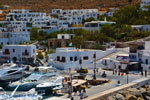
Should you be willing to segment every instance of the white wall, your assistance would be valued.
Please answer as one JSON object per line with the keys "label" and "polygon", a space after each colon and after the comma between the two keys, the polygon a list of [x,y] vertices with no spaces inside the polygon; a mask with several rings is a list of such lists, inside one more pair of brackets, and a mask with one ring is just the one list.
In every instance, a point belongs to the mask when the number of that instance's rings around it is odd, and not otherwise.
{"label": "white wall", "polygon": [[[52,55],[49,55],[49,64],[51,64],[55,67],[61,69],[66,69],[70,67],[73,68],[79,68],[80,64],[79,66],[79,60],[81,56],[82,61],[82,65],[86,67],[90,67],[90,66],[92,67],[94,59],[93,56],[93,55],[96,51],[96,60],[97,60],[106,56],[107,55],[108,55],[116,51],[116,49],[114,48],[110,48],[112,49],[108,49],[105,51],[97,50],[77,51],[78,50],[70,51],[67,52],[66,50],[64,53],[63,49],[58,51],[57,49],[56,52],[56,53]],[[57,56],[61,57],[60,58],[60,61],[62,57],[66,57],[66,62],[61,62],[57,61]],[[84,60],[83,58],[84,56],[88,56],[88,60]],[[77,61],[74,61],[74,57],[77,56]],[[70,57],[73,57],[73,61],[70,61]]]}

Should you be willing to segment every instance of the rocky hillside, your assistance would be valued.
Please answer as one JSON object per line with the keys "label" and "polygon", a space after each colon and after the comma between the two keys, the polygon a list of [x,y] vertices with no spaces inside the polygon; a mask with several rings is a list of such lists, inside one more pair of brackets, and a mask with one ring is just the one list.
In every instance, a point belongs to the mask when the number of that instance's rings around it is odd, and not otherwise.
{"label": "rocky hillside", "polygon": [[150,100],[150,85],[145,86],[140,88],[130,88],[126,90],[119,91],[118,93],[114,93],[114,94],[110,96],[109,95],[107,99],[102,99],[105,100]]}
{"label": "rocky hillside", "polygon": [[[82,9],[89,8],[100,8],[117,7],[121,7],[131,4],[135,4],[141,1],[142,0],[0,0],[0,4],[5,5],[10,5],[13,9],[20,8],[26,8],[30,9],[34,11],[44,11],[49,12],[50,10],[50,9],[54,8],[71,9],[79,9],[84,8]],[[129,1],[133,1],[131,3],[127,2]]]}

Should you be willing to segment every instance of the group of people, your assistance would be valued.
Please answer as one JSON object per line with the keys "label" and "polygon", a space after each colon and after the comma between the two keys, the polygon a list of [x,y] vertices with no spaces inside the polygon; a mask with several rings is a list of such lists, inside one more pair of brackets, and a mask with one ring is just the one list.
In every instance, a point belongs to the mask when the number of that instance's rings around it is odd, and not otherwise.
{"label": "group of people", "polygon": [[[145,69],[145,77],[147,77],[147,71]],[[142,70],[141,73],[142,77],[144,73]]]}
{"label": "group of people", "polygon": [[74,95],[75,96],[79,95],[76,93],[79,92],[80,99],[86,98],[87,97],[86,93],[86,89],[84,87],[83,89],[79,88],[77,89],[76,87],[73,89]]}
{"label": "group of people", "polygon": [[117,75],[120,76],[121,74],[119,69],[114,69],[113,71],[113,75]]}

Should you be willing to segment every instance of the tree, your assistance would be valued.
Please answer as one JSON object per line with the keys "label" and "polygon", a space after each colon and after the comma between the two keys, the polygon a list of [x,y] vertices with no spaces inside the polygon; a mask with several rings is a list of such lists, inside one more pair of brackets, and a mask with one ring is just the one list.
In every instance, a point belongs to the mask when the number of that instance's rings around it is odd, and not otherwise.
{"label": "tree", "polygon": [[45,40],[46,36],[46,32],[43,31],[39,31],[38,34],[38,40],[41,41],[41,40]]}
{"label": "tree", "polygon": [[94,21],[96,20],[92,17],[86,19],[84,20],[83,18],[83,23],[88,22]]}
{"label": "tree", "polygon": [[31,40],[37,40],[38,38],[38,28],[32,28],[30,35]]}
{"label": "tree", "polygon": [[43,59],[44,57],[41,51],[39,51],[37,56],[39,59]]}
{"label": "tree", "polygon": [[100,44],[94,44],[92,48],[92,49],[105,50],[106,50],[106,47]]}
{"label": "tree", "polygon": [[120,10],[115,11],[114,15],[112,19],[114,20],[112,21],[116,21],[118,25],[119,23],[121,25],[122,24],[126,24],[133,25],[134,23],[135,22],[140,19],[146,20],[143,18],[145,17],[144,14],[145,14],[144,11],[142,11],[141,7],[140,9],[140,4],[138,4],[134,6],[133,5],[127,6],[123,8],[118,9]]}
{"label": "tree", "polygon": [[71,41],[75,47],[80,48],[80,47],[84,47],[85,43],[85,38],[83,38],[80,36],[75,36]]}

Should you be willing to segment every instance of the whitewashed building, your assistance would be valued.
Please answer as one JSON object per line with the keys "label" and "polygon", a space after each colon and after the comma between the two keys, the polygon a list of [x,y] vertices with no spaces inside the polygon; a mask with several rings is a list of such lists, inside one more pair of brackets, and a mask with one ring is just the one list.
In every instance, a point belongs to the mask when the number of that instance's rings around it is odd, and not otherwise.
{"label": "whitewashed building", "polygon": [[2,53],[1,57],[5,59],[6,60],[7,60],[15,62],[23,62],[21,63],[26,62],[35,62],[36,60],[36,46],[34,45],[5,45],[5,47],[4,45],[2,49]]}
{"label": "whitewashed building", "polygon": [[76,35],[74,34],[57,34],[57,39],[70,39],[70,40]]}
{"label": "whitewashed building", "polygon": [[[87,68],[93,68],[93,64],[94,66],[93,62],[94,60],[93,56],[96,52],[96,60],[97,60],[103,57],[116,51],[117,50],[113,47],[111,48],[105,50],[107,51],[97,50],[82,49],[70,48],[58,48],[56,49],[56,53],[48,55],[49,57],[48,63],[59,69],[63,69],[62,70],[70,68],[75,69],[81,68],[79,67],[81,66]],[[79,64],[79,60],[81,59],[82,61],[82,65]],[[99,66],[98,63],[97,66]]]}
{"label": "whitewashed building", "polygon": [[144,45],[144,43],[139,43],[139,42],[135,44],[132,43],[130,47],[129,61],[130,60],[132,62],[140,62],[144,72],[145,70],[150,71],[150,44],[149,46],[150,42],[148,41],[146,41]]}
{"label": "whitewashed building", "polygon": [[52,9],[51,14],[52,15],[57,15],[59,20],[64,19],[62,20],[67,20],[67,22],[71,25],[77,25],[82,24],[83,20],[85,20],[92,17],[96,20],[98,19],[98,9],[80,9],[68,10],[56,9]]}
{"label": "whitewashed building", "polygon": [[41,17],[46,17],[46,13],[36,12],[32,12],[29,10],[21,9],[17,9],[15,10],[11,10],[11,12],[6,15],[6,20],[9,21],[25,21],[30,22],[34,19],[32,18]]}
{"label": "whitewashed building", "polygon": [[136,30],[139,31],[144,31],[142,32],[149,31],[150,31],[150,25],[132,25],[131,27]]}
{"label": "whitewashed building", "polygon": [[140,3],[140,8],[141,6],[142,10],[148,10],[144,7],[146,6],[149,6],[150,4],[150,0],[142,0],[141,5]]}
{"label": "whitewashed building", "polygon": [[97,21],[86,22],[84,25],[84,29],[88,30],[92,32],[97,31],[99,31],[102,26],[102,25],[107,24],[116,24],[116,22],[114,22],[106,21],[106,18],[105,21]]}

